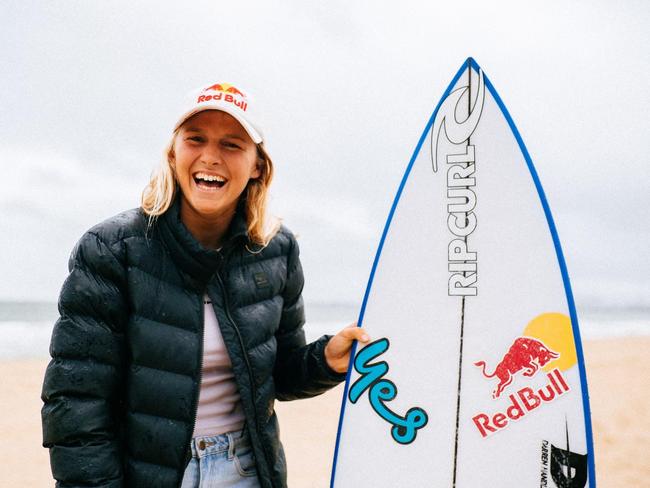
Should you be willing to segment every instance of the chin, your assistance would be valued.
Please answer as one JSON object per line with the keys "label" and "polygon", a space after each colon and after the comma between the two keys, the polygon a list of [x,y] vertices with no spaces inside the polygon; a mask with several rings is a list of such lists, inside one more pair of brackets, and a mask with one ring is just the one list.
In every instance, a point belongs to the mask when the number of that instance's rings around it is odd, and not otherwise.
{"label": "chin", "polygon": [[236,202],[231,205],[224,204],[221,198],[198,198],[194,197],[194,198],[187,199],[190,207],[202,217],[209,218],[213,218],[221,216],[227,211],[230,206],[234,209],[236,206]]}

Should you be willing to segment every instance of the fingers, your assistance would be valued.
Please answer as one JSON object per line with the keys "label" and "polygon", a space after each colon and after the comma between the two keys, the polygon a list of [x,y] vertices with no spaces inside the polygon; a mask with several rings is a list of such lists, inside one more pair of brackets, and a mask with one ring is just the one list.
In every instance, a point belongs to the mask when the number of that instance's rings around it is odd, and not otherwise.
{"label": "fingers", "polygon": [[357,327],[356,323],[348,326],[342,330],[339,334],[343,337],[351,341],[353,340],[357,340],[364,343],[369,342],[370,338],[366,331],[361,327]]}

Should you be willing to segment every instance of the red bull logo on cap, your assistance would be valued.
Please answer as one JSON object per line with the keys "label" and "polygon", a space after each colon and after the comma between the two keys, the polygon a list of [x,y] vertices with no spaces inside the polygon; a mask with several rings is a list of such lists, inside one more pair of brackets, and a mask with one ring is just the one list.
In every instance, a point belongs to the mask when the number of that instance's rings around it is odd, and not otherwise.
{"label": "red bull logo on cap", "polygon": [[[212,101],[222,101],[233,104],[245,112],[247,109],[248,105],[245,94],[234,86],[227,83],[217,83],[204,89],[197,99],[195,103],[202,103]],[[205,93],[207,92],[217,92],[215,93]]]}

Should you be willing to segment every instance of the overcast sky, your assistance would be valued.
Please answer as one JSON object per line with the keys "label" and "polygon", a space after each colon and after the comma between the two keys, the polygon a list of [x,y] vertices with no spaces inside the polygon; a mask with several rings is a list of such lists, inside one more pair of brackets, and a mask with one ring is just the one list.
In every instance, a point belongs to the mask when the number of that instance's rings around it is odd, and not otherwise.
{"label": "overcast sky", "polygon": [[650,305],[650,146],[649,43],[650,5],[647,1],[590,1],[500,2],[347,1],[193,2],[180,9],[178,2],[9,1],[0,6],[0,104],[0,159],[4,173],[0,181],[0,299],[55,299],[67,272],[67,259],[76,240],[92,225],[122,210],[138,206],[140,194],[169,137],[179,102],[190,88],[224,80],[251,91],[264,113],[263,127],[277,170],[271,207],[300,238],[308,300],[360,303],[383,225],[402,174],[428,118],[454,73],[468,56],[473,56],[487,73],[511,113],[535,163],[555,217],[579,306],[594,303]]}

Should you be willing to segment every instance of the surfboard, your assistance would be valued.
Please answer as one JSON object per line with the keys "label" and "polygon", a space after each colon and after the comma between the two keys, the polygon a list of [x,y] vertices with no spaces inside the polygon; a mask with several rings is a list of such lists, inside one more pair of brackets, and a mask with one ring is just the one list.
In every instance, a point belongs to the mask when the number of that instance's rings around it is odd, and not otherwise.
{"label": "surfboard", "polygon": [[354,348],[343,396],[330,487],[355,487],[596,487],[588,392],[578,322],[567,269],[551,212],[535,167],[510,114],[487,76],[471,57],[458,70],[429,119],[400,182],[378,246],[357,322],[372,335],[371,343]]}

